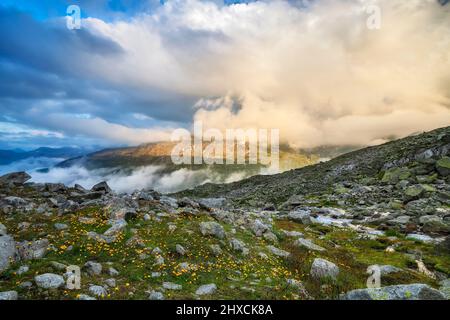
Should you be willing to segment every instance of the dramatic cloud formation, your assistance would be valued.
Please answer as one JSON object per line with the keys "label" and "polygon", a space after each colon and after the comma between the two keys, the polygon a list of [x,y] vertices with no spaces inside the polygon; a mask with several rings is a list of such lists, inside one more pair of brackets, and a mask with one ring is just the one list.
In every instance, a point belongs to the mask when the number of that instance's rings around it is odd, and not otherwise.
{"label": "dramatic cloud formation", "polygon": [[[83,18],[81,30],[66,30],[63,17],[37,20],[15,9],[0,8],[0,79],[8,79],[0,84],[0,111],[5,121],[20,124],[55,133],[50,139],[76,138],[81,143],[130,144],[167,139],[171,129],[181,126],[188,128],[194,119],[203,121],[206,126],[222,128],[248,127],[281,128],[281,139],[295,146],[308,147],[326,144],[369,144],[380,143],[393,136],[401,136],[450,124],[450,7],[433,0],[373,0],[259,1],[225,5],[222,1],[170,0],[161,5],[156,1],[143,1],[139,8],[109,16],[103,0],[95,9],[85,5],[91,14]],[[365,24],[369,16],[365,9],[371,4],[380,5],[382,15],[381,30],[369,30]]]}

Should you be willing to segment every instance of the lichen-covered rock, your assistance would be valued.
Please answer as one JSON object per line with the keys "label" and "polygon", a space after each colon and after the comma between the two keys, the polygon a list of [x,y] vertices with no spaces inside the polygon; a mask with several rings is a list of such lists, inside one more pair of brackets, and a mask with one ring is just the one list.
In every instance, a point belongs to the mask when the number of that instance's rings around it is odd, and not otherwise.
{"label": "lichen-covered rock", "polygon": [[450,223],[446,222],[440,217],[436,215],[431,215],[427,216],[424,216],[420,217],[419,221],[423,226],[423,231],[428,232],[450,232]]}
{"label": "lichen-covered rock", "polygon": [[341,299],[348,300],[446,300],[443,294],[437,290],[425,284],[411,284],[409,285],[399,285],[376,288],[360,289],[351,291],[342,296]]}
{"label": "lichen-covered rock", "polygon": [[384,183],[395,184],[402,180],[406,180],[411,177],[411,173],[408,168],[402,167],[398,168],[392,168],[386,171],[385,172],[381,181]]}
{"label": "lichen-covered rock", "polygon": [[436,169],[439,173],[440,175],[444,176],[448,176],[450,173],[450,157],[444,157],[442,158],[436,162]]}

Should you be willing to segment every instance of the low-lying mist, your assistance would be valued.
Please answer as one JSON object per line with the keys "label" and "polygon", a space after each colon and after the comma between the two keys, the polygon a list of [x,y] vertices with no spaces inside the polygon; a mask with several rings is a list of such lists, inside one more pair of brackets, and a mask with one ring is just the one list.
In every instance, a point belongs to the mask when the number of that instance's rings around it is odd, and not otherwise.
{"label": "low-lying mist", "polygon": [[[54,167],[44,172],[36,171],[27,172],[32,176],[32,182],[43,183],[63,183],[68,186],[79,184],[89,189],[94,185],[102,181],[106,181],[113,190],[120,193],[124,192],[127,193],[146,188],[151,188],[163,193],[168,193],[175,192],[190,188],[207,183],[228,183],[240,180],[250,176],[250,172],[246,171],[244,167],[242,171],[236,171],[226,175],[217,173],[213,168],[194,170],[183,168],[170,172],[163,172],[164,166],[148,166],[125,170],[121,169],[112,170],[106,169],[89,170],[82,166],[74,166],[67,168],[62,168]],[[274,172],[268,168],[260,170],[260,174],[269,174]]]}

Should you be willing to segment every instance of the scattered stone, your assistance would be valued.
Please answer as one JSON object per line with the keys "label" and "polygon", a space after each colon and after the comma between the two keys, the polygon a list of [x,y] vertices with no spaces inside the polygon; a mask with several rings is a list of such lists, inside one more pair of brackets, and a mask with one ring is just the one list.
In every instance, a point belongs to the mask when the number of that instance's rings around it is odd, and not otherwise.
{"label": "scattered stone", "polygon": [[67,270],[67,266],[64,264],[60,263],[56,261],[51,261],[50,263],[52,267],[58,271],[65,271]]}
{"label": "scattered stone", "polygon": [[286,258],[290,256],[290,253],[281,249],[277,248],[273,246],[269,245],[268,247],[267,245],[268,250],[273,254],[279,257]]}
{"label": "scattered stone", "polygon": [[96,275],[100,275],[102,271],[102,265],[99,263],[92,261],[88,261],[84,266],[88,274],[89,274],[92,276]]}
{"label": "scattered stone", "polygon": [[450,232],[450,223],[446,223],[442,218],[436,215],[426,215],[428,216],[423,216],[419,218],[419,223],[424,226],[423,227],[423,231],[426,232],[435,233],[446,232]]}
{"label": "scattered stone", "polygon": [[29,270],[29,266],[27,265],[22,265],[22,267],[21,265],[17,271],[16,270],[17,275],[22,275],[28,272]]}
{"label": "scattered stone", "polygon": [[269,242],[273,243],[277,243],[278,241],[278,237],[272,232],[268,231],[263,234],[263,238]]}
{"label": "scattered stone", "polygon": [[24,282],[23,282],[20,284],[19,285],[20,288],[25,289],[30,289],[33,285],[31,281],[26,281]]}
{"label": "scattered stone", "polygon": [[107,182],[100,182],[92,187],[91,190],[93,192],[111,193],[112,193],[112,191],[110,187],[108,186]]}
{"label": "scattered stone", "polygon": [[99,297],[106,297],[108,293],[107,294],[107,290],[102,286],[96,285],[91,285],[89,288],[89,292],[93,295]]}
{"label": "scattered stone", "polygon": [[324,251],[326,250],[322,247],[315,244],[310,240],[301,238],[298,238],[294,243],[295,245],[307,248],[308,250],[319,251]]}
{"label": "scattered stone", "polygon": [[162,250],[158,247],[156,247],[152,250],[152,254],[155,255],[160,255],[162,254]]}
{"label": "scattered stone", "polygon": [[182,245],[178,244],[176,244],[176,251],[179,255],[184,256],[186,254],[186,250]]}
{"label": "scattered stone", "polygon": [[65,282],[63,277],[59,275],[50,273],[45,273],[47,274],[38,275],[34,278],[36,285],[41,288],[46,289],[56,289],[61,287],[64,286]]}
{"label": "scattered stone", "polygon": [[155,263],[153,264],[158,265],[163,265],[165,263],[165,259],[161,256],[157,256],[155,259]]}
{"label": "scattered stone", "polygon": [[152,291],[149,296],[149,300],[164,300],[165,298],[163,294],[163,293],[156,291]]}
{"label": "scattered stone", "polygon": [[442,158],[436,162],[436,169],[439,173],[440,175],[445,177],[449,175],[450,173],[450,157],[444,157]]}
{"label": "scattered stone", "polygon": [[222,208],[224,205],[226,201],[226,199],[224,198],[203,198],[198,201],[199,205],[206,209],[213,208]]}
{"label": "scattered stone", "polygon": [[426,243],[430,243],[434,242],[434,239],[431,237],[427,235],[419,234],[415,234],[411,233],[406,236],[407,239],[409,239],[421,241]]}
{"label": "scattered stone", "polygon": [[223,228],[219,223],[215,222],[204,222],[200,223],[200,232],[205,236],[213,236],[220,239],[224,239],[225,237],[225,232]]}
{"label": "scattered stone", "polygon": [[59,223],[55,223],[54,225],[55,229],[60,230],[64,230],[68,229],[68,225],[67,224]]}
{"label": "scattered stone", "polygon": [[443,294],[446,298],[448,301],[450,298],[450,279],[445,279],[447,280],[444,280],[439,283],[441,287],[439,289]]}
{"label": "scattered stone", "polygon": [[425,192],[425,188],[421,185],[415,185],[408,187],[405,191],[405,196],[409,199],[414,199],[418,198]]}
{"label": "scattered stone", "polygon": [[217,289],[217,288],[216,284],[212,283],[214,284],[209,284],[200,286],[196,291],[195,294],[198,295],[210,295],[215,293]]}
{"label": "scattered stone", "polygon": [[97,299],[88,295],[84,294],[80,294],[77,296],[77,300],[92,301],[97,300]]}
{"label": "scattered stone", "polygon": [[258,237],[262,236],[265,232],[269,230],[269,227],[263,223],[258,219],[254,220],[250,227],[250,228],[254,234]]}
{"label": "scattered stone", "polygon": [[293,211],[288,214],[288,219],[292,220],[292,221],[308,225],[312,223],[310,212],[305,210],[296,210],[298,211]]}
{"label": "scattered stone", "polygon": [[7,291],[3,292],[0,292],[0,300],[18,300],[18,293],[15,291]]}
{"label": "scattered stone", "polygon": [[378,288],[360,289],[351,291],[340,297],[345,300],[445,300],[445,296],[437,290],[425,284],[412,284],[408,285],[397,285]]}
{"label": "scattered stone", "polygon": [[180,290],[182,289],[182,285],[177,284],[169,282],[164,282],[163,284],[163,288],[169,290]]}
{"label": "scattered stone", "polygon": [[31,241],[24,241],[17,244],[17,247],[18,253],[22,260],[27,260],[40,259],[44,257],[47,252],[49,247],[49,243],[48,239],[39,239],[41,240]]}
{"label": "scattered stone", "polygon": [[16,172],[12,173],[6,174],[0,177],[0,185],[4,184],[7,185],[14,185],[19,186],[17,185],[22,185],[32,178],[32,177],[25,172]]}
{"label": "scattered stone", "polygon": [[7,229],[4,225],[0,223],[0,236],[8,235],[7,234]]}
{"label": "scattered stone", "polygon": [[222,250],[220,246],[218,245],[211,245],[209,246],[211,251],[213,255],[218,256],[222,254]]}
{"label": "scattered stone", "polygon": [[339,268],[333,263],[324,259],[319,258],[315,258],[313,262],[310,272],[310,273],[313,278],[320,279],[329,278],[335,280],[336,280],[337,277],[339,273]]}
{"label": "scattered stone", "polygon": [[368,269],[377,268],[379,268],[380,272],[380,275],[383,276],[393,273],[397,273],[403,271],[402,269],[391,265],[372,265],[368,267]]}
{"label": "scattered stone", "polygon": [[296,231],[290,231],[282,230],[282,232],[286,237],[290,237],[297,238],[305,236],[303,234],[303,233]]}
{"label": "scattered stone", "polygon": [[109,287],[111,288],[115,288],[116,286],[116,279],[112,278],[105,280],[105,284]]}
{"label": "scattered stone", "polygon": [[230,240],[230,245],[234,251],[236,251],[240,252],[244,255],[246,255],[249,253],[249,249],[246,247],[245,243],[237,239],[234,238]]}
{"label": "scattered stone", "polygon": [[117,235],[125,229],[127,225],[127,223],[124,219],[120,219],[118,220],[114,220],[112,225],[109,229],[105,231],[103,235],[106,236],[115,236]]}
{"label": "scattered stone", "polygon": [[118,276],[120,274],[119,271],[118,272],[115,268],[111,267],[108,270],[108,274],[111,276]]}
{"label": "scattered stone", "polygon": [[160,203],[164,204],[172,208],[178,208],[178,201],[174,198],[166,196],[162,196],[160,199]]}

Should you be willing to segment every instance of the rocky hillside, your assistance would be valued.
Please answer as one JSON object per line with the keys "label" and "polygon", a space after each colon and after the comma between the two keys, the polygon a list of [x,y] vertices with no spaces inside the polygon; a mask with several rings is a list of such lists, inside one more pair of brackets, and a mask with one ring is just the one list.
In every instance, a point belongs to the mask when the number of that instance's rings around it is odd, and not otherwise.
{"label": "rocky hillside", "polygon": [[[233,183],[220,185],[208,184],[179,193],[179,196],[206,197],[223,197],[234,207],[288,209],[304,205],[317,206],[332,206],[346,209],[357,219],[368,217],[377,217],[379,213],[391,211],[392,215],[406,215],[412,218],[425,212],[430,215],[436,214],[448,222],[449,217],[446,209],[449,205],[450,193],[450,160],[448,156],[450,148],[450,127],[402,139],[378,146],[363,149],[340,156],[330,161],[271,176],[257,176]],[[437,231],[448,231],[448,227],[443,225]]]}
{"label": "rocky hillside", "polygon": [[[0,299],[288,299],[445,299],[450,297],[450,217],[449,188],[450,160],[447,156],[450,144],[450,128],[445,128],[428,133],[347,154],[328,162],[274,176],[260,176],[229,185],[207,185],[172,196],[162,195],[152,190],[142,190],[129,194],[115,194],[106,183],[100,183],[88,191],[79,185],[68,187],[61,184],[45,184],[27,183],[30,177],[25,173],[15,173],[0,177]],[[81,270],[81,288],[72,290],[67,286],[68,266],[78,266]],[[368,270],[380,276],[380,288],[367,289]]]}

